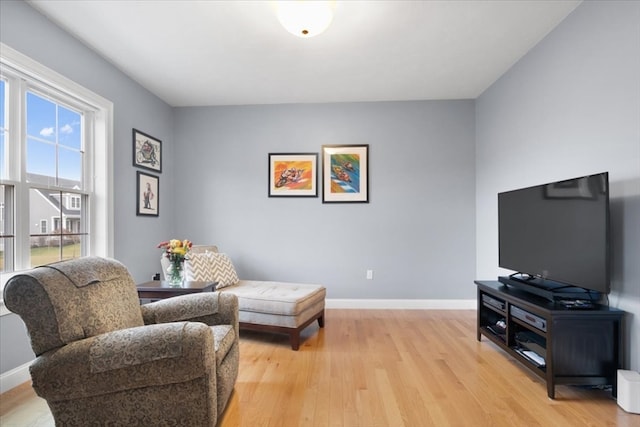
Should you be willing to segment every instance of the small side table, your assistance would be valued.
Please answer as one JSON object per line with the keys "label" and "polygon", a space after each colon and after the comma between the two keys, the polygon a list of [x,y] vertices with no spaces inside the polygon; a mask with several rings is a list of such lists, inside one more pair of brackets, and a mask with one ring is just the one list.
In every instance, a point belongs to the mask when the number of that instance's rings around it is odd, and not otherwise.
{"label": "small side table", "polygon": [[206,281],[185,281],[181,287],[171,287],[167,281],[150,281],[136,285],[139,298],[142,299],[151,299],[155,300],[168,298],[180,295],[205,292],[214,292],[218,282]]}

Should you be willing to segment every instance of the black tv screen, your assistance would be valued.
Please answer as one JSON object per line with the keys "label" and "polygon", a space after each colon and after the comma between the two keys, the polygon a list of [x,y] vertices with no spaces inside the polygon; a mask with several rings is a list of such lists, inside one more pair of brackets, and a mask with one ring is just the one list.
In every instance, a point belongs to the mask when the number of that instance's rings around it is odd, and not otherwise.
{"label": "black tv screen", "polygon": [[539,284],[548,281],[595,291],[607,294],[610,290],[610,249],[608,172],[504,192],[498,194],[499,238],[499,266],[520,273],[540,279],[534,282]]}

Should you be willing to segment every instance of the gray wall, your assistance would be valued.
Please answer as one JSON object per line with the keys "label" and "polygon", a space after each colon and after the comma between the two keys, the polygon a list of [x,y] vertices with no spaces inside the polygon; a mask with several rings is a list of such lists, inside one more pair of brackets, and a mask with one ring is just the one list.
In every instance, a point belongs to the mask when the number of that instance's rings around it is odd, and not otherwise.
{"label": "gray wall", "polygon": [[[640,241],[638,221],[640,214],[639,52],[638,3],[585,3],[475,103],[471,101],[190,108],[172,109],[22,2],[1,2],[0,7],[0,40],[114,102],[115,106],[115,257],[125,263],[139,282],[157,271],[159,252],[155,247],[159,239],[184,236],[200,243],[215,243],[232,256],[243,278],[314,281],[326,283],[330,298],[473,298],[472,279],[498,276],[495,196],[498,191],[603,170],[611,171],[616,241],[613,304],[637,314]],[[371,146],[371,203],[323,205],[320,199],[275,199],[267,197],[267,153],[272,152],[319,152],[322,144],[366,144]],[[163,171],[160,177],[160,218],[135,217],[135,170],[131,164],[131,130],[133,126],[163,140]],[[0,317],[0,372],[5,372],[33,358],[15,315]],[[638,369],[637,319],[627,331],[627,358],[633,358]],[[374,281],[365,281],[365,269],[375,270]],[[283,253],[282,246],[295,248]]]}
{"label": "gray wall", "polygon": [[[424,101],[407,102],[176,108],[174,135],[182,148],[176,154],[178,169],[185,171],[183,178],[174,183],[178,206],[191,209],[177,215],[189,219],[176,224],[180,235],[202,244],[216,244],[231,256],[242,278],[250,279],[318,282],[326,285],[329,298],[469,299],[474,297],[473,277],[474,239],[474,101]],[[268,152],[320,152],[322,144],[370,144],[370,204],[322,204],[322,198],[268,198],[267,193]],[[365,280],[366,269],[374,269],[374,280]]]}
{"label": "gray wall", "polygon": [[[114,106],[114,174],[115,234],[114,257],[127,265],[136,280],[149,279],[159,259],[159,250],[155,248],[160,237],[170,233],[174,218],[173,196],[169,191],[162,195],[159,218],[137,217],[135,213],[135,202],[136,169],[132,165],[132,127],[137,128],[162,140],[164,157],[161,184],[171,180],[173,165],[173,109],[126,76],[106,61],[21,1],[0,1],[0,41],[113,102]],[[0,372],[4,372],[29,361],[33,358],[23,330],[15,327],[14,315],[0,317],[0,333],[2,337],[0,352]]]}
{"label": "gray wall", "polygon": [[[233,256],[242,277],[326,283],[331,298],[472,298],[474,239],[474,110],[473,101],[215,108],[172,109],[23,2],[0,2],[0,41],[114,102],[115,257],[127,265],[137,281],[147,280],[158,268],[160,252],[154,247],[161,240],[173,237],[189,238],[198,243],[216,243]],[[320,199],[275,199],[267,197],[267,153],[272,152],[319,152],[322,144],[370,144],[370,203],[323,205]],[[158,218],[135,217],[135,171],[132,165],[131,129],[135,127],[163,141],[163,171],[160,177],[160,214]],[[2,341],[0,373],[28,362],[33,357],[22,328],[16,328],[16,315],[0,317]],[[374,281],[365,281],[365,269],[374,269]]]}
{"label": "gray wall", "polygon": [[114,174],[115,232],[114,257],[127,265],[137,280],[149,279],[152,268],[146,265],[159,263],[159,250],[152,250],[157,245],[159,236],[170,232],[174,222],[173,195],[169,192],[162,192],[159,218],[137,217],[135,210],[136,188],[136,171],[143,169],[133,168],[132,128],[136,128],[162,140],[163,158],[162,172],[160,179],[160,186],[173,177],[173,111],[171,107],[127,77],[108,62],[23,2],[3,1],[0,5],[0,41],[6,44],[79,84],[114,102]]}
{"label": "gray wall", "polygon": [[0,317],[0,375],[10,370],[20,366],[30,361],[34,358],[34,354],[32,350],[28,339],[25,325],[17,315],[11,314]]}
{"label": "gray wall", "polygon": [[610,171],[611,211],[613,243],[613,275],[611,305],[628,311],[625,330],[625,364],[635,370],[640,369],[639,337],[640,333],[640,202],[640,2],[584,2],[557,28],[477,100],[476,141],[477,277],[491,279],[506,272],[497,269],[497,192],[604,171]]}

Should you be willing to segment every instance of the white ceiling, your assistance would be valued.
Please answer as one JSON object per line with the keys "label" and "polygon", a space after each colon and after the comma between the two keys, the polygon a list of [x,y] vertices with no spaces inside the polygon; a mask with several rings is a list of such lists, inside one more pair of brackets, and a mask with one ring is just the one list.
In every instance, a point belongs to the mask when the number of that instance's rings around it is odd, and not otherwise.
{"label": "white ceiling", "polygon": [[334,21],[325,33],[309,39],[297,38],[284,30],[277,21],[273,1],[192,1],[150,0],[128,1],[30,0],[31,5],[96,51],[129,76],[172,106],[188,106],[439,99],[475,99],[555,27],[579,4],[581,0],[421,1],[336,1]]}

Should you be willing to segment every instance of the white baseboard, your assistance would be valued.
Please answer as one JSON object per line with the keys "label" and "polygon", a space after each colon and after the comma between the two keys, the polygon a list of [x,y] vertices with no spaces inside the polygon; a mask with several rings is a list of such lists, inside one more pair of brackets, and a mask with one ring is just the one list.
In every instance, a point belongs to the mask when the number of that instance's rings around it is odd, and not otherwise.
{"label": "white baseboard", "polygon": [[404,309],[443,310],[477,310],[477,299],[467,300],[426,300],[422,299],[418,300],[396,299],[326,299],[325,303],[325,307],[329,309]]}
{"label": "white baseboard", "polygon": [[0,377],[0,393],[4,393],[17,386],[23,383],[31,380],[29,371],[29,367],[32,362],[29,362],[25,364],[17,367],[1,374]]}

